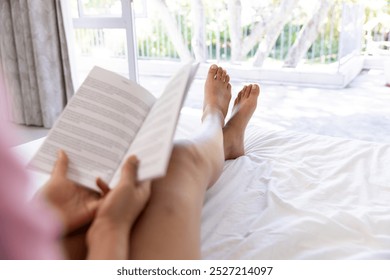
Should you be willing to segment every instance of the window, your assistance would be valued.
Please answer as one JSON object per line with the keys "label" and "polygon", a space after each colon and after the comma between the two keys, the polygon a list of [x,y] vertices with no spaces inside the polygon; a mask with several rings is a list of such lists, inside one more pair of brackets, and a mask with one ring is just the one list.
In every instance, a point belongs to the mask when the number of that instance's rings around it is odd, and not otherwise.
{"label": "window", "polygon": [[80,78],[83,80],[93,66],[97,65],[125,75],[136,81],[138,80],[135,46],[132,0],[72,0],[71,5],[74,32],[75,36],[75,44],[77,59],[77,65]]}

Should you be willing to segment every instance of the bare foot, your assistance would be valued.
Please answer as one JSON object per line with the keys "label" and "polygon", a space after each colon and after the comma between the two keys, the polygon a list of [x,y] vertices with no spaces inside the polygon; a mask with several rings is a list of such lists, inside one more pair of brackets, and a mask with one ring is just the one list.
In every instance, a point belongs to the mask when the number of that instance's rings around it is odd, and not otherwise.
{"label": "bare foot", "polygon": [[231,86],[229,82],[231,78],[227,74],[225,70],[218,66],[214,64],[210,67],[205,84],[205,89],[204,104],[203,111],[204,109],[202,120],[210,113],[217,113],[222,115],[221,118],[223,124],[227,113],[229,104],[231,97]]}
{"label": "bare foot", "polygon": [[239,93],[237,97],[234,102],[234,105],[231,117],[223,129],[224,143],[225,160],[234,159],[240,156],[244,155],[244,135],[246,127],[255,110],[257,106],[257,101],[260,91],[260,87],[256,84],[252,84],[244,87]]}

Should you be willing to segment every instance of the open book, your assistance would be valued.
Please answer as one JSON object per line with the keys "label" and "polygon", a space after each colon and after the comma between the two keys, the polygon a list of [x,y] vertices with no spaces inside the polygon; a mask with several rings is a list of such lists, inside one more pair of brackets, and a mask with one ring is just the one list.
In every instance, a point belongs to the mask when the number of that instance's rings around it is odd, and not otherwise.
{"label": "open book", "polygon": [[110,71],[97,67],[93,68],[77,92],[70,101],[58,119],[40,148],[29,164],[31,168],[48,173],[52,171],[59,149],[63,149],[67,154],[69,158],[68,178],[85,186],[96,189],[95,178],[99,177],[113,186],[119,181],[122,163],[131,155],[136,155],[140,161],[138,172],[138,179],[142,180],[156,178],[165,175],[168,165],[173,145],[173,139],[181,108],[190,85],[197,69],[198,65],[191,62],[183,66],[171,79],[158,100],[152,94],[138,84]]}

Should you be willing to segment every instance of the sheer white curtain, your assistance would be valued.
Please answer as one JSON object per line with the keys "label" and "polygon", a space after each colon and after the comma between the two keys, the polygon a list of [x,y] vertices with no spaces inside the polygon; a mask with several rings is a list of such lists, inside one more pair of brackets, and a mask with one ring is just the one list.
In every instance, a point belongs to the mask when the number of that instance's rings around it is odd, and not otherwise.
{"label": "sheer white curtain", "polygon": [[21,124],[51,127],[73,93],[73,86],[70,67],[68,49],[60,0],[0,0],[0,70],[3,74],[5,86],[8,93],[8,99],[11,105],[9,118],[15,122]]}

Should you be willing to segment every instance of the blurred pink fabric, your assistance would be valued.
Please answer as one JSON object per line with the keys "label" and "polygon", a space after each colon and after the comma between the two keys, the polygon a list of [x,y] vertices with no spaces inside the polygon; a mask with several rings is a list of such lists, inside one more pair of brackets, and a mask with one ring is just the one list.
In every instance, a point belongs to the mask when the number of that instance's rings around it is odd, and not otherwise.
{"label": "blurred pink fabric", "polygon": [[[35,200],[31,202],[27,196],[28,180],[25,171],[18,161],[15,159],[10,150],[11,141],[10,130],[5,121],[0,118],[0,259],[57,259],[62,257],[58,246],[56,242],[59,232],[59,224],[51,210],[43,203]],[[4,97],[5,89],[2,82],[0,72],[0,97]],[[5,108],[0,108],[1,111]]]}

